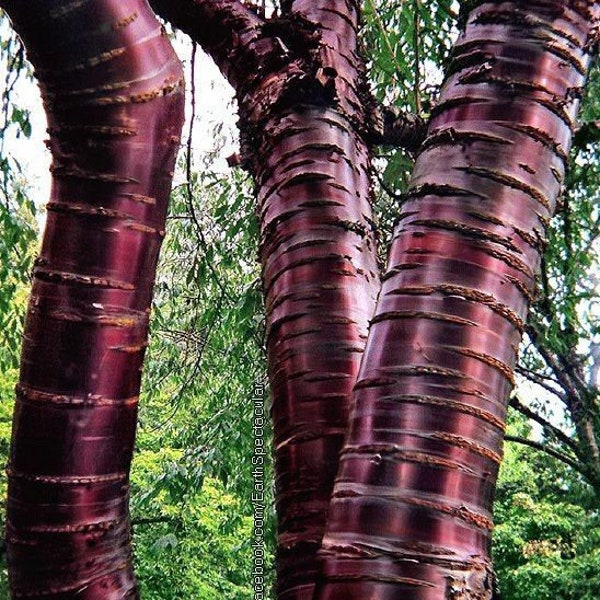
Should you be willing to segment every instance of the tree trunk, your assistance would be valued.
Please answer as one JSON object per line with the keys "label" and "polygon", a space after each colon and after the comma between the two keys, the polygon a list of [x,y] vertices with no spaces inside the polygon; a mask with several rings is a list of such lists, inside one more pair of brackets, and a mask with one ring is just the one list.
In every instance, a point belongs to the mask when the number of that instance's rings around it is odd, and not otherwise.
{"label": "tree trunk", "polygon": [[587,46],[593,22],[592,3],[538,0],[505,2],[474,2],[465,31],[455,45],[447,80],[432,119],[394,235],[387,271],[356,387],[356,402],[342,456],[323,544],[323,578],[315,597],[319,600],[359,598],[401,598],[405,600],[480,600],[492,598],[490,547],[494,487],[501,458],[507,396],[513,384],[513,368],[547,226],[561,188],[576,111],[588,65]]}
{"label": "tree trunk", "polygon": [[147,339],[148,318],[156,263],[164,229],[167,202],[183,118],[182,70],[168,40],[144,0],[93,0],[81,2],[3,0],[1,4],[8,12],[27,49],[41,85],[49,126],[53,182],[42,249],[33,274],[34,282],[27,318],[8,472],[7,541],[11,594],[16,598],[107,600],[138,597],[132,571],[128,508],[128,474],[132,456],[142,361]]}
{"label": "tree trunk", "polygon": [[256,183],[261,234],[260,249],[266,305],[269,374],[272,389],[277,517],[277,597],[287,599],[311,599],[317,572],[316,554],[322,538],[340,450],[347,426],[351,393],[356,378],[379,285],[370,203],[369,150],[364,139],[366,114],[362,85],[363,69],[357,50],[358,3],[341,0],[284,2],[282,17],[265,21],[237,2],[195,0],[180,2],[153,0],[151,6],[193,37],[209,52],[236,90],[240,109],[243,158]]}
{"label": "tree trunk", "polygon": [[360,60],[356,53],[357,6],[350,10],[346,2],[312,1],[291,3],[289,18],[299,18],[319,33],[314,55],[317,63],[316,78],[308,94],[301,85],[289,89],[286,101],[291,109],[270,111],[259,130],[253,122],[244,133],[259,142],[253,157],[261,228],[261,255],[266,304],[268,360],[273,400],[276,503],[278,521],[277,560],[277,594],[280,599],[311,599],[318,570],[315,555],[321,544],[340,452],[347,428],[351,395],[356,379],[379,286],[370,204],[369,151],[356,125],[365,112],[360,96]]}
{"label": "tree trunk", "polygon": [[258,169],[262,240],[261,247],[266,304],[268,360],[273,400],[272,412],[274,432],[276,501],[278,520],[278,589],[280,598],[311,598],[316,572],[315,556],[322,539],[339,454],[347,427],[350,398],[367,335],[367,325],[373,311],[378,280],[368,209],[368,156],[365,146],[358,141],[348,121],[335,110],[307,106],[301,111],[295,110],[270,120],[265,130],[264,144],[272,145],[272,150],[264,153],[264,167]]}

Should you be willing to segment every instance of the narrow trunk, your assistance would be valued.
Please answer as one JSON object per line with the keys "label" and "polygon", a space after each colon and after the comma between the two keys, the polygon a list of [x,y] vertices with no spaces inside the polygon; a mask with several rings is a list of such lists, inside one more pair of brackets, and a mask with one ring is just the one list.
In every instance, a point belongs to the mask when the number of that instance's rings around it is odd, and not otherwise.
{"label": "narrow trunk", "polygon": [[301,85],[288,90],[289,110],[269,110],[254,157],[261,231],[261,256],[266,304],[268,358],[273,404],[276,504],[278,520],[277,557],[277,597],[283,600],[311,600],[318,571],[316,555],[322,540],[340,451],[347,429],[351,395],[355,383],[379,286],[370,204],[369,151],[358,129],[365,116],[360,93],[360,59],[357,54],[358,5],[340,0],[298,1],[288,3],[286,17],[300,20],[319,35],[313,54],[316,65],[316,82],[307,82],[314,90],[306,94]]}
{"label": "narrow trunk", "polygon": [[538,0],[505,2],[477,2],[455,47],[447,81],[432,119],[395,232],[387,271],[357,384],[349,434],[344,447],[322,551],[323,579],[315,597],[320,600],[379,598],[410,600],[480,600],[492,598],[490,551],[493,493],[502,451],[506,401],[513,382],[513,368],[547,226],[561,188],[575,114],[588,65],[587,44],[594,18],[591,2]]}
{"label": "narrow trunk", "polygon": [[278,521],[277,560],[277,594],[280,599],[311,600],[317,571],[316,554],[322,539],[339,454],[347,426],[351,393],[356,378],[379,285],[369,195],[369,150],[365,142],[366,114],[362,91],[362,64],[357,52],[358,3],[341,0],[302,0],[282,2],[282,16],[265,21],[238,2],[228,0],[183,0],[179,2],[152,0],[152,6],[199,42],[212,57],[235,88],[240,108],[243,157],[256,182],[261,233],[260,249],[266,302],[267,340],[274,422],[276,495]]}
{"label": "narrow trunk", "polygon": [[0,4],[6,9],[23,39],[41,85],[49,126],[53,181],[43,245],[33,273],[34,280],[26,325],[8,471],[7,540],[11,594],[16,598],[107,600],[138,597],[132,569],[128,507],[128,475],[133,447],[142,361],[146,345],[149,309],[156,263],[165,223],[166,207],[183,116],[182,71],[168,40],[144,0],[92,0],[81,2],[3,0]]}

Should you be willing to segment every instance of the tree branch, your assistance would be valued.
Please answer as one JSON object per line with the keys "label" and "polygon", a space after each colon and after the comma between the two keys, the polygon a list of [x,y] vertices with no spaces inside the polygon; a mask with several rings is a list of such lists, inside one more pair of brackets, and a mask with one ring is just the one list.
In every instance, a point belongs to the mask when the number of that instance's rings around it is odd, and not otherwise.
{"label": "tree branch", "polygon": [[384,106],[376,106],[371,115],[372,124],[370,142],[374,144],[401,147],[411,151],[417,150],[425,139],[427,131],[427,124],[424,119],[415,114],[407,113],[396,107]]}
{"label": "tree branch", "polygon": [[512,442],[527,446],[545,453],[562,462],[587,478],[589,475],[584,465],[562,453],[542,443],[518,436],[505,435],[505,442]]}
{"label": "tree branch", "polygon": [[591,364],[588,382],[590,389],[598,389],[599,381],[598,382],[600,371],[600,343],[595,342],[591,342],[589,354],[590,354]]}
{"label": "tree branch", "polygon": [[132,528],[136,526],[145,525],[155,524],[170,523],[180,523],[182,520],[176,517],[166,516],[162,516],[160,517],[134,518],[131,520],[131,524]]}
{"label": "tree branch", "polygon": [[555,378],[547,376],[546,377],[532,370],[519,365],[515,369],[516,372],[533,383],[541,387],[561,400],[566,406],[567,402],[567,398],[565,394],[557,388],[552,386],[549,382],[555,383],[555,385],[560,385],[558,381]]}
{"label": "tree branch", "polygon": [[536,349],[552,372],[565,392],[565,397],[568,403],[568,407],[572,412],[576,405],[580,407],[584,404],[580,389],[565,368],[541,342],[539,333],[534,324],[530,321],[526,328],[527,335]]}
{"label": "tree branch", "polygon": [[[600,465],[600,447],[597,439],[593,422],[596,418],[591,404],[595,396],[594,391],[588,387],[583,377],[578,371],[581,371],[572,358],[559,354],[555,357],[553,353],[540,342],[539,335],[533,326],[528,326],[527,333],[530,339],[565,391],[566,406],[575,425],[578,437],[586,452],[591,455],[593,473],[600,472],[600,469],[595,465]],[[596,476],[588,474],[590,480]]]}
{"label": "tree branch", "polygon": [[589,144],[600,142],[600,121],[595,120],[581,124],[575,131],[573,139],[573,147],[581,149],[585,148]]}
{"label": "tree branch", "polygon": [[150,5],[157,14],[187,34],[207,52],[233,87],[237,89],[247,78],[246,73],[255,73],[261,70],[266,57],[273,54],[282,55],[282,48],[277,46],[276,38],[265,38],[260,45],[255,44],[263,35],[262,28],[265,22],[255,12],[237,0],[149,0]]}
{"label": "tree branch", "polygon": [[422,105],[420,91],[421,79],[420,74],[421,58],[420,53],[421,35],[419,3],[419,0],[413,0],[413,34],[414,56],[415,61],[414,68],[414,90],[415,108],[418,114],[422,113]]}
{"label": "tree branch", "polygon": [[510,406],[525,416],[541,425],[546,432],[550,433],[558,440],[567,446],[579,457],[579,449],[576,443],[565,433],[560,429],[552,424],[543,417],[524,404],[517,396],[513,396],[510,400]]}

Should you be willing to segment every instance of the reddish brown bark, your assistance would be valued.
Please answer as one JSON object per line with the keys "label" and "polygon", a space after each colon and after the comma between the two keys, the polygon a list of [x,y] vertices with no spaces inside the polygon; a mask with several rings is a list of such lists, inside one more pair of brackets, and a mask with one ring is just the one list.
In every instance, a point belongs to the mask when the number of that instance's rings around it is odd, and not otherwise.
{"label": "reddish brown bark", "polygon": [[261,245],[266,302],[269,369],[272,389],[278,524],[278,597],[310,598],[316,574],[315,554],[320,545],[337,465],[337,459],[346,431],[350,397],[367,334],[367,325],[373,311],[378,280],[369,221],[367,155],[365,145],[358,143],[346,119],[334,110],[305,107],[304,111],[279,116],[268,123],[263,144],[274,144],[273,151],[267,152],[264,166],[258,170],[262,238]]}
{"label": "reddish brown bark", "polygon": [[33,273],[34,281],[27,319],[8,470],[7,542],[11,591],[14,598],[107,600],[138,597],[132,572],[128,510],[128,477],[135,431],[137,401],[155,267],[163,234],[166,206],[183,117],[182,70],[167,38],[144,0],[92,0],[80,2],[2,0],[3,5],[23,39],[41,85],[49,126],[53,183],[42,250]]}
{"label": "reddish brown bark", "polygon": [[[593,19],[590,2],[495,2],[475,2],[466,32],[456,46],[451,74],[434,117],[395,236],[384,287],[357,388],[356,403],[323,547],[323,579],[317,598],[485,599],[490,597],[489,546],[493,489],[500,456],[506,396],[510,388],[515,354],[546,225],[562,180],[573,115],[587,66],[585,44]],[[5,3],[30,47],[45,88],[53,141],[55,181],[48,230],[32,296],[10,467],[9,544],[14,594],[55,598],[118,598],[136,595],[130,568],[125,499],[151,279],[138,277],[154,271],[168,182],[162,167],[172,164],[172,137],[180,120],[180,97],[172,92],[181,73],[163,37],[156,47],[155,26],[139,1]],[[235,87],[240,105],[244,160],[255,177],[258,193],[276,453],[279,598],[312,598],[317,572],[315,552],[321,541],[339,450],[346,427],[350,398],[378,285],[369,205],[368,107],[356,45],[358,3],[351,0],[283,1],[283,16],[266,22],[239,2],[222,0],[153,0],[153,5],[203,44]],[[98,16],[109,14],[109,27],[98,27]]]}
{"label": "reddish brown bark", "polygon": [[388,265],[357,384],[349,434],[344,447],[323,544],[323,580],[315,597],[321,600],[364,598],[416,600],[481,600],[492,598],[490,547],[494,485],[501,458],[507,396],[513,384],[513,368],[547,226],[561,188],[576,110],[588,65],[587,45],[593,23],[597,21],[597,4],[569,1],[475,2],[465,30],[455,45],[449,76],[432,119],[395,232]]}
{"label": "reddish brown bark", "polygon": [[337,458],[346,431],[350,399],[379,286],[370,205],[369,150],[364,140],[367,132],[361,61],[357,54],[358,5],[340,0],[287,2],[281,17],[266,22],[236,2],[196,0],[185,2],[152,1],[153,6],[204,46],[236,89],[240,110],[244,160],[256,182],[261,233],[260,247],[266,305],[269,370],[273,400],[276,494],[278,520],[277,557],[278,598],[311,599],[317,572],[316,553],[320,546],[337,465]]}
{"label": "reddish brown bark", "polygon": [[312,53],[314,80],[306,79],[296,91],[288,90],[289,110],[269,115],[260,129],[250,122],[249,136],[260,141],[254,158],[261,228],[261,257],[265,290],[269,368],[272,390],[278,526],[277,586],[279,598],[311,598],[316,574],[315,552],[320,548],[340,449],[347,429],[349,403],[379,286],[370,208],[369,152],[357,125],[365,118],[360,86],[360,59],[356,53],[357,5],[350,8],[345,1],[315,1],[290,3],[288,18],[299,20],[318,32],[318,41]]}

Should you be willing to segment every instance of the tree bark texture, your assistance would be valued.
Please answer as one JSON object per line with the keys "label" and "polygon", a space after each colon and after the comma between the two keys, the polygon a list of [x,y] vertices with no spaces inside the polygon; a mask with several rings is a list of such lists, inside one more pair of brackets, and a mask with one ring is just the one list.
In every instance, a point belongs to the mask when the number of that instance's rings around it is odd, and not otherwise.
{"label": "tree bark texture", "polygon": [[319,35],[312,55],[316,65],[312,82],[308,76],[295,90],[291,88],[285,101],[291,108],[273,113],[257,127],[250,121],[247,134],[258,141],[255,166],[261,234],[260,248],[266,303],[268,362],[272,389],[278,542],[277,569],[279,599],[311,599],[318,566],[314,557],[320,546],[338,464],[338,457],[347,429],[350,401],[376,300],[379,282],[370,205],[369,150],[358,128],[365,110],[360,88],[360,60],[356,52],[357,7],[342,1],[311,1],[291,3],[288,15],[309,24]]}
{"label": "tree bark texture", "polygon": [[259,207],[261,218],[261,251],[266,302],[268,359],[273,401],[272,411],[274,435],[276,501],[278,520],[278,586],[280,598],[310,598],[316,573],[315,553],[320,547],[337,466],[337,460],[348,424],[349,402],[366,340],[368,322],[372,315],[378,281],[369,211],[368,155],[363,144],[358,143],[347,120],[334,109],[305,107],[277,117],[267,123],[263,145],[276,141],[259,173]]}
{"label": "tree bark texture", "polygon": [[356,378],[379,285],[370,201],[369,160],[363,66],[357,50],[358,4],[344,0],[288,1],[279,17],[265,21],[237,2],[196,0],[177,2],[151,0],[152,7],[192,36],[213,58],[235,88],[240,108],[243,159],[255,179],[261,235],[260,246],[266,308],[268,360],[273,402],[277,520],[277,597],[288,600],[311,599],[317,574],[316,554],[322,539],[339,454],[347,426],[351,394]]}
{"label": "tree bark texture", "polygon": [[141,370],[147,337],[148,319],[156,263],[164,231],[167,202],[183,118],[182,70],[167,37],[144,0],[34,1],[4,0],[0,3],[8,12],[25,45],[38,77],[48,117],[53,180],[42,249],[33,273],[34,282],[27,317],[8,471],[7,542],[11,593],[14,598],[107,600],[138,597],[132,569],[128,504],[128,476],[133,448]]}
{"label": "tree bark texture", "polygon": [[465,30],[456,43],[448,75],[415,168],[410,189],[398,219],[382,289],[358,379],[349,432],[343,450],[321,554],[323,577],[315,596],[318,600],[356,599],[449,600],[486,600],[492,598],[490,547],[494,487],[501,458],[507,398],[513,384],[513,368],[549,220],[562,185],[575,116],[587,71],[590,35],[598,17],[597,3],[538,0],[505,2],[473,2]]}

